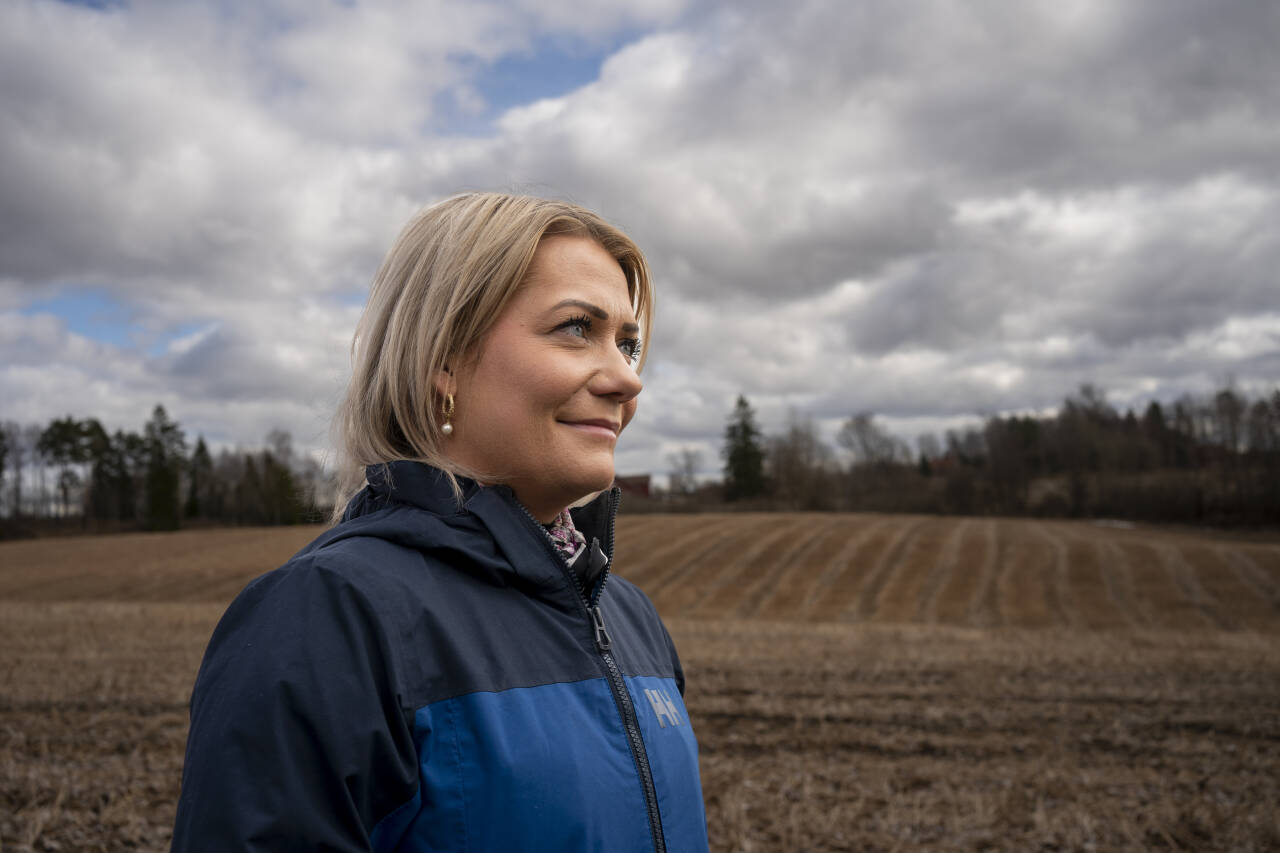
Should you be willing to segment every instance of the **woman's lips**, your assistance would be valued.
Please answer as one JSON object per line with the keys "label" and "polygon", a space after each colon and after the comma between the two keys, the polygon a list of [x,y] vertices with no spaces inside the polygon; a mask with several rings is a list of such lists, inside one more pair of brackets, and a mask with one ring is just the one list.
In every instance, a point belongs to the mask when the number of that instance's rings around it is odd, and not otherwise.
{"label": "woman's lips", "polygon": [[616,441],[617,433],[613,427],[602,422],[571,422],[561,421],[564,425],[586,433],[608,438]]}

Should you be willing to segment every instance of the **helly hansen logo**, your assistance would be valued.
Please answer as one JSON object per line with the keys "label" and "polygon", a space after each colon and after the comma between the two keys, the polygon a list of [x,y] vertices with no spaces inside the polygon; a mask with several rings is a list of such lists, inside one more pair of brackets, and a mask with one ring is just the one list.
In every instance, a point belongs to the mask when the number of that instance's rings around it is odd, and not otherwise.
{"label": "helly hansen logo", "polygon": [[662,728],[668,725],[677,726],[681,724],[681,719],[677,709],[665,691],[661,691],[654,689],[645,689],[644,692],[649,701]]}

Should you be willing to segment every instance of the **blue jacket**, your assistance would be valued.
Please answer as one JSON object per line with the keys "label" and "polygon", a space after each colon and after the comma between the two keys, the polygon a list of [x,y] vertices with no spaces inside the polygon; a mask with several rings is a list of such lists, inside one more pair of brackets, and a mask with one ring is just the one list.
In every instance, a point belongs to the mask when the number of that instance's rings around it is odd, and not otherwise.
{"label": "blue jacket", "polygon": [[572,568],[555,550],[546,532],[503,487],[466,486],[461,510],[441,473],[415,462],[370,469],[370,485],[354,498],[344,519],[276,570],[253,581],[231,604],[213,634],[195,684],[173,850],[476,851],[706,851],[708,847],[694,736],[683,701],[683,675],[673,644],[650,601],[628,581],[609,576],[618,493],[616,489],[571,512],[590,545]]}

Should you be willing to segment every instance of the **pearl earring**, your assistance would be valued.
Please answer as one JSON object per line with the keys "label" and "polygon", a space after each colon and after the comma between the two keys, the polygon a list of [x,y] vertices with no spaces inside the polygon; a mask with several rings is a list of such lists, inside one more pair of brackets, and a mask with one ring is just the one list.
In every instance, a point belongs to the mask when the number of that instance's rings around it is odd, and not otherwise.
{"label": "pearl earring", "polygon": [[453,426],[450,421],[450,419],[454,411],[455,405],[453,394],[446,394],[445,400],[443,406],[443,413],[445,421],[442,427],[442,433],[447,436],[453,434]]}

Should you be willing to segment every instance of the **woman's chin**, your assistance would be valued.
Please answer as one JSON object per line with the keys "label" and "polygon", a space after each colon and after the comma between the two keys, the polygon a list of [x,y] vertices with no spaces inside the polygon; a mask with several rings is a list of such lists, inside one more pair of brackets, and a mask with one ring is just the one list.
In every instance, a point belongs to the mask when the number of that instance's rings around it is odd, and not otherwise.
{"label": "woman's chin", "polygon": [[577,478],[573,484],[572,490],[580,496],[573,502],[578,503],[584,498],[592,496],[610,488],[614,481],[614,470],[612,465],[596,471],[585,472],[581,478]]}

